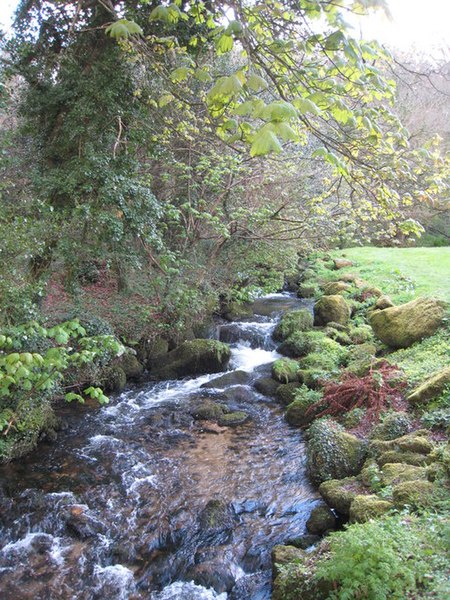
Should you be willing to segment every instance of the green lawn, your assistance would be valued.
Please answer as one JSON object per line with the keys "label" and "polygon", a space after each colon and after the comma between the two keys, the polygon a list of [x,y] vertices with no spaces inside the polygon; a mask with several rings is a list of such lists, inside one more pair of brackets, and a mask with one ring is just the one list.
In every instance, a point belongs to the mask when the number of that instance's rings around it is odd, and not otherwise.
{"label": "green lawn", "polygon": [[367,280],[370,284],[380,288],[391,297],[394,302],[399,303],[406,302],[419,296],[428,296],[450,301],[450,247],[426,248],[390,248],[356,247],[332,252],[333,257],[345,257],[354,262],[354,266],[346,269],[341,272],[356,272],[360,274],[362,279]]}

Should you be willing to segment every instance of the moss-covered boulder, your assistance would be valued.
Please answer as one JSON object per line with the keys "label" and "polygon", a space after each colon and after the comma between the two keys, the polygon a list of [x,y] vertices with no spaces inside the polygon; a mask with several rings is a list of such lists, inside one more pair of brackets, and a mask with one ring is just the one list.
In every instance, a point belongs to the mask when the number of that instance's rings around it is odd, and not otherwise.
{"label": "moss-covered boulder", "polygon": [[300,309],[295,311],[287,312],[282,316],[273,333],[274,340],[279,341],[283,341],[296,332],[309,331],[313,326],[313,318],[311,312],[306,309]]}
{"label": "moss-covered boulder", "polygon": [[198,405],[193,408],[191,412],[192,416],[197,420],[206,420],[217,421],[224,416],[224,407],[220,404],[210,401],[205,401]]}
{"label": "moss-covered boulder", "polygon": [[224,318],[230,321],[234,321],[251,318],[253,315],[253,311],[250,303],[246,303],[242,304],[237,302],[231,302],[225,306],[222,312]]}
{"label": "moss-covered boulder", "polygon": [[122,368],[125,373],[127,380],[138,381],[141,377],[144,371],[144,367],[138,360],[134,351],[128,348],[121,356],[114,360],[113,364]]}
{"label": "moss-covered boulder", "polygon": [[270,377],[265,377],[257,379],[254,383],[254,386],[257,391],[265,396],[274,397],[279,386],[280,386],[280,382]]}
{"label": "moss-covered boulder", "polygon": [[300,368],[299,363],[294,360],[286,358],[275,360],[275,362],[272,365],[272,378],[281,383],[287,383],[291,382],[298,381],[298,372]]}
{"label": "moss-covered boulder", "polygon": [[158,336],[148,340],[144,339],[140,341],[136,349],[138,359],[149,371],[153,366],[155,361],[169,352],[169,341],[163,338]]}
{"label": "moss-covered boulder", "polygon": [[225,374],[214,379],[201,385],[201,388],[217,388],[222,389],[226,387],[237,385],[245,385],[251,380],[251,376],[248,372],[240,370],[236,370]]}
{"label": "moss-covered boulder", "polygon": [[382,499],[375,495],[358,495],[352,501],[349,513],[351,523],[362,523],[381,516],[393,508],[392,502]]}
{"label": "moss-covered boulder", "polygon": [[403,463],[387,463],[382,466],[381,473],[381,479],[384,486],[393,486],[407,481],[428,480],[428,469],[425,467],[410,465]]}
{"label": "moss-covered boulder", "polygon": [[415,466],[422,466],[430,464],[433,462],[431,457],[429,455],[412,452],[404,452],[393,450],[382,453],[377,459],[377,463],[381,466],[390,463],[402,463]]}
{"label": "moss-covered boulder", "polygon": [[334,282],[329,282],[323,285],[322,289],[325,295],[332,295],[343,294],[351,289],[351,285],[342,281],[338,281]]}
{"label": "moss-covered boulder", "polygon": [[112,365],[104,369],[101,374],[101,384],[104,391],[108,392],[113,392],[118,393],[122,391],[126,386],[127,378],[125,371],[120,366],[116,365]]}
{"label": "moss-covered boulder", "polygon": [[281,550],[281,546],[275,546],[272,554],[274,582],[273,580],[272,600],[325,600],[329,597],[332,590],[332,584],[315,577],[315,552],[306,552],[294,547],[283,547],[290,550]]}
{"label": "moss-covered boulder", "polygon": [[392,494],[394,505],[398,508],[403,508],[407,506],[413,508],[431,508],[435,502],[435,489],[433,483],[426,481],[415,480],[411,481],[405,481],[393,487]]}
{"label": "moss-covered boulder", "polygon": [[309,534],[305,534],[299,537],[291,538],[286,541],[286,545],[293,546],[297,548],[305,550],[318,543],[321,541],[321,536],[317,535]]}
{"label": "moss-covered boulder", "polygon": [[425,404],[438,397],[444,390],[446,386],[450,386],[450,367],[447,368],[435,374],[411,392],[407,398],[410,403],[414,405]]}
{"label": "moss-covered boulder", "polygon": [[302,550],[294,546],[286,545],[277,545],[273,547],[272,552],[273,575],[275,579],[280,573],[280,568],[289,563],[297,561],[301,562],[305,559],[306,553]]}
{"label": "moss-covered boulder", "polygon": [[192,376],[223,371],[226,367],[231,357],[231,352],[228,345],[215,340],[203,339],[198,339],[185,342],[162,358],[158,360],[155,367],[151,372],[152,377],[156,379],[175,379],[187,376]]}
{"label": "moss-covered boulder", "polygon": [[386,415],[382,422],[373,429],[371,433],[371,438],[373,439],[385,441],[390,441],[405,435],[412,429],[412,420],[408,413],[404,412],[393,412]]}
{"label": "moss-covered boulder", "polygon": [[321,535],[328,531],[333,530],[336,526],[337,520],[335,515],[327,505],[320,505],[313,508],[309,518],[306,523],[306,527],[309,533],[317,535]]}
{"label": "moss-covered boulder", "polygon": [[414,453],[426,455],[433,451],[434,445],[426,436],[429,432],[426,430],[416,430],[416,431],[388,441],[378,440],[374,440],[370,443],[369,448],[370,454],[376,457],[386,452],[393,451],[403,453]]}
{"label": "moss-covered boulder", "polygon": [[230,412],[223,415],[219,417],[218,422],[219,426],[226,426],[231,427],[241,425],[248,421],[250,417],[247,412],[241,411],[236,411],[234,412]]}
{"label": "moss-covered boulder", "polygon": [[391,348],[406,348],[418,341],[434,334],[441,326],[446,313],[445,303],[437,300],[426,298],[419,298],[403,305],[374,311],[369,315],[369,321],[377,337]]}
{"label": "moss-covered boulder", "polygon": [[314,284],[308,283],[301,283],[298,287],[297,295],[301,298],[310,298],[314,297],[317,293],[318,292],[318,288]]}
{"label": "moss-covered boulder", "polygon": [[311,478],[316,484],[331,479],[341,479],[359,473],[365,459],[367,451],[365,443],[356,437],[346,432],[341,426],[331,419],[323,419],[313,423],[308,432],[309,439],[307,451],[308,471]]}
{"label": "moss-covered boulder", "polygon": [[287,406],[293,402],[295,398],[296,391],[303,386],[298,382],[290,382],[292,383],[282,384],[278,386],[276,391],[275,396],[278,402],[284,406]]}
{"label": "moss-covered boulder", "polygon": [[319,491],[326,503],[342,515],[348,516],[349,514],[351,504],[355,497],[360,495],[369,494],[370,490],[366,487],[355,477],[346,477],[348,478],[330,480],[323,482],[319,487]]}
{"label": "moss-covered boulder", "polygon": [[334,266],[335,269],[340,270],[340,269],[353,266],[353,262],[347,259],[343,258],[337,258],[333,260]]}
{"label": "moss-covered boulder", "polygon": [[327,296],[323,296],[314,306],[314,324],[318,326],[322,326],[326,325],[330,322],[336,322],[345,325],[349,321],[351,313],[349,305],[341,295],[331,295]]}
{"label": "moss-covered boulder", "polygon": [[382,296],[379,296],[374,306],[375,310],[385,310],[383,309],[394,307],[394,304],[389,296],[385,295],[380,295]]}
{"label": "moss-covered boulder", "polygon": [[375,356],[377,349],[374,344],[368,342],[353,346],[349,352],[347,364],[347,371],[357,376],[362,377],[366,375],[370,368],[374,363],[376,359]]}

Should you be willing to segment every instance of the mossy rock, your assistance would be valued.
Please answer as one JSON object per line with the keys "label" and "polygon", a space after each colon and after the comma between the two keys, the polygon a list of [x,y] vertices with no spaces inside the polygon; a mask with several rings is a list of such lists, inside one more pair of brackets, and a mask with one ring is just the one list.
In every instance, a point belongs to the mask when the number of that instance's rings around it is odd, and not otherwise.
{"label": "mossy rock", "polygon": [[427,480],[428,478],[428,469],[425,467],[410,465],[402,463],[387,463],[382,466],[381,473],[381,478],[384,486],[392,486],[397,485],[406,481]]}
{"label": "mossy rock", "polygon": [[374,440],[370,443],[369,448],[370,453],[375,457],[380,455],[385,452],[392,451],[408,453],[428,454],[434,449],[434,444],[424,436],[430,433],[426,430],[416,430],[416,431],[388,441],[378,440]]}
{"label": "mossy rock", "polygon": [[290,383],[278,385],[275,396],[278,402],[284,406],[290,405],[294,400],[296,391],[301,388],[301,384],[297,382],[292,382]]}
{"label": "mossy rock", "polygon": [[280,386],[280,382],[270,377],[264,377],[259,379],[254,382],[254,386],[257,391],[265,396],[274,397],[279,386]]}
{"label": "mossy rock", "polygon": [[290,403],[287,408],[285,416],[286,419],[289,424],[296,427],[305,427],[313,421],[315,417],[315,413],[312,411],[308,413],[312,403],[309,399],[297,399]]}
{"label": "mossy rock", "polygon": [[342,281],[338,281],[334,282],[329,282],[322,286],[323,293],[326,295],[334,295],[343,294],[351,289],[351,285]]}
{"label": "mossy rock", "polygon": [[130,349],[123,353],[121,356],[114,360],[113,364],[118,366],[124,370],[127,380],[131,380],[138,381],[141,377],[143,373],[144,369],[143,365],[139,362],[134,352]]}
{"label": "mossy rock", "polygon": [[318,326],[326,325],[331,321],[346,325],[350,318],[350,307],[344,298],[339,295],[330,295],[328,296],[324,296],[314,305],[314,324]]}
{"label": "mossy rock", "polygon": [[322,538],[318,535],[306,534],[295,538],[292,538],[286,541],[286,545],[293,546],[300,549],[305,550],[316,544],[320,542]]}
{"label": "mossy rock", "polygon": [[250,303],[246,303],[242,304],[237,302],[230,302],[225,308],[222,313],[225,319],[230,321],[234,321],[251,318],[253,315],[253,311]]}
{"label": "mossy rock", "polygon": [[395,306],[390,297],[386,295],[383,295],[379,296],[374,306],[375,310],[383,310],[387,308],[390,308]]}
{"label": "mossy rock", "polygon": [[273,333],[273,339],[277,341],[283,341],[296,332],[301,332],[310,330],[313,326],[313,317],[310,311],[306,309],[301,309],[288,312],[282,316]]}
{"label": "mossy rock", "polygon": [[139,361],[146,366],[149,371],[154,363],[155,359],[164,355],[169,351],[169,342],[163,338],[158,336],[150,340],[142,339],[136,348],[136,355]]}
{"label": "mossy rock", "polygon": [[421,405],[426,404],[433,400],[442,394],[446,386],[450,385],[450,367],[449,367],[435,374],[411,392],[407,398],[410,403],[414,405]]}
{"label": "mossy rock", "polygon": [[419,298],[401,306],[372,311],[369,317],[369,322],[378,338],[391,348],[407,348],[414,343],[432,335],[441,327],[446,313],[446,304],[442,301],[426,298]]}
{"label": "mossy rock", "polygon": [[415,466],[422,466],[430,464],[433,462],[429,455],[421,454],[413,452],[403,452],[394,450],[390,450],[385,452],[381,454],[377,460],[378,464],[382,466],[388,463],[402,463]]}
{"label": "mossy rock", "polygon": [[297,294],[299,298],[312,298],[316,296],[318,292],[318,287],[312,284],[304,283],[303,283],[298,286],[298,289]]}
{"label": "mossy rock", "polygon": [[347,516],[349,515],[350,508],[351,504],[355,497],[370,492],[356,477],[346,477],[348,478],[328,480],[319,485],[319,491],[326,503],[341,514]]}
{"label": "mossy rock", "polygon": [[340,269],[349,267],[353,266],[353,262],[347,259],[343,258],[335,258],[337,259],[333,259],[334,267],[336,270],[340,270]]}
{"label": "mossy rock", "polygon": [[226,387],[237,385],[245,385],[251,380],[251,376],[248,372],[241,370],[235,370],[237,371],[232,371],[203,384],[199,387],[204,388],[217,388],[222,389]]}
{"label": "mossy rock", "polygon": [[391,441],[402,436],[403,436],[409,432],[412,426],[411,417],[405,412],[395,412],[387,415],[380,424],[379,424],[371,431],[371,438],[376,440],[387,441]]}
{"label": "mossy rock", "polygon": [[287,551],[283,550],[278,550],[280,546],[275,546],[272,554],[274,582],[273,580],[272,600],[321,600],[326,600],[330,596],[332,589],[332,584],[315,577],[315,559],[314,552],[303,552],[299,549],[294,547],[286,547],[291,549]]}
{"label": "mossy rock", "polygon": [[309,331],[307,332],[298,332],[294,333],[290,336],[279,346],[278,351],[283,354],[290,357],[298,357],[305,356],[311,352],[318,351],[323,344],[323,340],[326,340],[326,335],[321,331]]}
{"label": "mossy rock", "polygon": [[275,362],[272,365],[272,378],[281,383],[287,383],[291,382],[298,381],[298,372],[300,368],[299,363],[294,360],[286,358],[275,360]]}
{"label": "mossy rock", "polygon": [[366,444],[355,436],[348,433],[332,419],[322,419],[314,422],[308,431],[309,439],[307,449],[308,471],[310,476],[314,483],[321,483],[329,479],[341,479],[359,473],[364,462],[367,452]]}
{"label": "mossy rock", "polygon": [[320,505],[313,508],[309,518],[306,523],[306,527],[309,533],[317,535],[322,535],[326,532],[335,529],[337,522],[337,518],[327,505]]}
{"label": "mossy rock", "polygon": [[233,528],[235,524],[235,515],[231,506],[223,500],[219,499],[213,499],[208,502],[203,510],[200,514],[198,521],[201,532],[216,533],[229,530]]}
{"label": "mossy rock", "polygon": [[398,508],[403,508],[407,506],[413,508],[431,508],[435,503],[435,488],[432,482],[426,481],[415,480],[411,481],[405,481],[393,487],[392,494],[394,504]]}
{"label": "mossy rock", "polygon": [[341,331],[333,327],[327,326],[325,332],[326,336],[330,338],[335,341],[341,345],[348,346],[352,345],[352,340],[349,335],[349,334],[344,331]]}
{"label": "mossy rock", "polygon": [[306,555],[304,551],[296,547],[288,545],[277,545],[273,547],[272,552],[273,576],[276,578],[280,573],[280,568],[289,563],[297,561],[302,562],[306,559]]}
{"label": "mossy rock", "polygon": [[376,362],[375,354],[377,350],[376,345],[369,343],[364,343],[359,345],[353,346],[350,350],[346,370],[350,373],[362,377],[366,375],[371,367]]}
{"label": "mossy rock", "polygon": [[[372,343],[374,336],[372,328],[369,325],[363,324],[359,325],[350,327],[348,332],[351,339],[353,343],[359,345],[359,344]],[[375,350],[376,352],[376,345]]]}
{"label": "mossy rock", "polygon": [[382,290],[376,287],[372,286],[366,286],[361,289],[361,295],[364,299],[371,298],[379,298],[383,296],[383,294]]}
{"label": "mossy rock", "polygon": [[217,421],[222,418],[224,414],[223,407],[215,402],[206,401],[194,408],[191,413],[195,420],[204,420]]}
{"label": "mossy rock", "polygon": [[104,391],[109,392],[113,392],[118,393],[122,391],[126,386],[127,378],[125,371],[121,367],[117,365],[113,365],[104,369],[101,375],[101,385]]}
{"label": "mossy rock", "polygon": [[218,422],[219,426],[236,426],[241,425],[248,421],[250,417],[247,412],[241,411],[236,411],[234,412],[230,412],[219,417]]}
{"label": "mossy rock", "polygon": [[231,352],[228,345],[215,340],[198,339],[185,342],[157,361],[155,368],[151,372],[152,377],[159,380],[166,379],[177,379],[183,377],[219,372],[225,370],[231,356]]}
{"label": "mossy rock", "polygon": [[390,511],[393,507],[392,502],[382,499],[375,495],[359,495],[354,498],[351,504],[349,514],[351,524],[352,523],[363,523],[373,519],[381,517],[384,514]]}

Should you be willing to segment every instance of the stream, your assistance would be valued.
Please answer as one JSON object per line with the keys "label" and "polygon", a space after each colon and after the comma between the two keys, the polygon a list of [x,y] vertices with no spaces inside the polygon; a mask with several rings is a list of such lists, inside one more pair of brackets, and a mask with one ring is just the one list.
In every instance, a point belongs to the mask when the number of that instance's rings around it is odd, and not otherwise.
{"label": "stream", "polygon": [[[42,443],[37,452],[0,468],[0,597],[4,600],[100,599],[117,600],[263,600],[271,598],[271,550],[274,545],[305,534],[305,523],[319,496],[306,478],[304,445],[299,431],[286,424],[280,405],[257,392],[251,382],[270,373],[270,363],[279,357],[271,335],[281,312],[310,304],[286,293],[267,296],[255,301],[253,319],[218,325],[215,337],[232,344],[231,370],[245,371],[237,385],[212,382],[222,374],[207,375],[190,379],[147,384],[130,389],[99,409],[65,406],[59,412],[65,424],[56,444]],[[234,411],[245,411],[251,417],[245,424],[233,427],[222,427],[192,418],[193,406],[208,399],[222,403]]]}

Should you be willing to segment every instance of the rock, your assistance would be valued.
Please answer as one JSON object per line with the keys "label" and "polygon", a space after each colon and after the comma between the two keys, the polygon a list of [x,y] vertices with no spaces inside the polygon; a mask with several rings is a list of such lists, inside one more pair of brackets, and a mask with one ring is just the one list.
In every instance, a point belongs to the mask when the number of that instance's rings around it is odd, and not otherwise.
{"label": "rock", "polygon": [[133,350],[127,349],[122,355],[113,361],[112,365],[122,368],[126,376],[127,380],[139,381],[143,373],[144,369],[143,365],[139,362]]}
{"label": "rock", "polygon": [[325,481],[319,487],[319,491],[326,503],[341,514],[348,516],[349,514],[351,504],[355,497],[370,492],[356,477],[348,477],[346,478],[337,480],[337,479]]}
{"label": "rock", "polygon": [[313,508],[309,518],[306,523],[306,527],[309,533],[319,535],[323,535],[326,531],[335,529],[337,521],[336,517],[327,505],[320,505]]}
{"label": "rock", "polygon": [[295,400],[288,405],[285,417],[289,424],[295,427],[305,427],[313,421],[318,410],[307,413],[313,403],[308,398],[304,398]]}
{"label": "rock", "polygon": [[365,300],[369,298],[379,298],[383,296],[383,294],[382,290],[376,287],[372,286],[366,286],[361,289],[361,292],[360,297]]}
{"label": "rock", "polygon": [[410,431],[412,424],[410,416],[405,412],[396,412],[387,415],[380,424],[373,429],[370,437],[377,440],[390,441],[405,435]]}
{"label": "rock", "polygon": [[359,279],[357,274],[353,273],[345,273],[339,275],[339,280],[348,283],[352,283],[358,279]]}
{"label": "rock", "polygon": [[298,554],[292,556],[292,561],[276,562],[278,556],[274,555],[273,572],[274,578],[271,600],[324,600],[330,597],[332,590],[332,583],[315,577],[315,560],[314,551],[300,555],[301,550],[294,548]]}
{"label": "rock", "polygon": [[377,349],[375,345],[370,343],[362,343],[350,349],[347,365],[347,371],[360,377],[365,376],[374,362]]}
{"label": "rock", "polygon": [[194,581],[194,583],[209,589],[212,588],[219,594],[230,592],[235,583],[235,577],[233,576],[232,569],[217,560],[212,560],[197,564],[192,566],[188,571],[185,577],[186,581]]}
{"label": "rock", "polygon": [[231,505],[220,499],[213,499],[208,502],[203,510],[200,514],[198,519],[200,531],[203,533],[217,533],[231,530],[235,525],[235,515]]}
{"label": "rock", "polygon": [[124,370],[120,366],[116,365],[107,367],[102,371],[101,378],[101,386],[105,392],[113,392],[118,393],[122,391],[126,386],[127,378]]}
{"label": "rock", "polygon": [[309,440],[307,449],[308,471],[313,482],[320,483],[329,479],[341,479],[359,473],[364,462],[367,453],[366,444],[355,436],[348,433],[332,419],[314,421],[308,432]]}
{"label": "rock", "polygon": [[137,357],[145,365],[148,370],[152,369],[156,360],[169,352],[169,342],[165,339],[159,336],[152,339],[141,341],[137,349]]}
{"label": "rock", "polygon": [[272,366],[272,378],[281,383],[287,383],[291,382],[298,381],[298,372],[300,368],[298,362],[294,360],[286,358],[275,360]]}
{"label": "rock", "polygon": [[301,279],[301,275],[299,273],[295,273],[295,274],[286,275],[285,278],[284,290],[291,292],[295,292],[294,293],[298,291],[298,287]]}
{"label": "rock", "polygon": [[441,395],[447,385],[450,385],[450,367],[448,367],[435,374],[411,392],[407,398],[410,403],[414,405],[422,404],[426,404]]}
{"label": "rock", "polygon": [[375,495],[360,495],[355,497],[352,501],[349,514],[351,523],[363,523],[372,519],[378,518],[393,508],[393,504],[391,502],[381,499]]}
{"label": "rock", "polygon": [[70,505],[65,511],[63,517],[66,523],[68,530],[79,538],[83,540],[93,537],[99,534],[105,534],[107,529],[103,523],[91,515],[90,515],[86,506],[80,505]]}
{"label": "rock", "polygon": [[348,267],[353,266],[353,262],[347,259],[343,258],[338,258],[333,260],[335,269],[337,270]]}
{"label": "rock", "polygon": [[318,291],[316,286],[311,284],[305,283],[303,283],[298,286],[298,291],[297,293],[298,297],[303,298],[311,298],[315,296],[317,292]]}
{"label": "rock", "polygon": [[388,295],[382,295],[380,296],[379,296],[374,306],[375,310],[385,310],[383,309],[394,307],[394,304]]}
{"label": "rock", "polygon": [[260,393],[266,396],[271,396],[271,397],[275,396],[277,390],[280,385],[280,382],[275,380],[270,377],[264,377],[255,381],[254,384],[255,389]]}
{"label": "rock", "polygon": [[206,401],[193,409],[191,413],[193,417],[197,420],[216,421],[221,418],[224,414],[223,406],[210,401]]}
{"label": "rock", "polygon": [[200,388],[217,388],[222,389],[229,386],[240,385],[244,385],[248,383],[251,379],[251,375],[247,372],[240,370],[232,371],[201,385]]}
{"label": "rock", "polygon": [[332,321],[345,325],[347,324],[350,318],[350,309],[345,299],[339,295],[331,295],[329,296],[324,296],[314,305],[314,324],[318,326],[325,325]]}
{"label": "rock", "polygon": [[223,314],[224,318],[230,321],[234,321],[238,320],[251,318],[253,316],[253,312],[250,304],[241,304],[237,302],[232,302],[227,305],[222,314]]}
{"label": "rock", "polygon": [[384,485],[389,486],[397,485],[406,481],[427,480],[427,468],[423,467],[410,465],[402,463],[387,463],[382,466],[381,473],[381,478]]}
{"label": "rock", "polygon": [[325,295],[335,295],[342,294],[347,291],[351,289],[351,287],[349,284],[342,281],[335,282],[329,282],[323,285],[322,289]]}
{"label": "rock", "polygon": [[406,348],[418,341],[434,334],[441,326],[446,313],[445,304],[441,301],[425,298],[419,298],[401,306],[372,311],[369,317],[369,322],[378,338],[392,348]]}
{"label": "rock", "polygon": [[321,536],[309,534],[305,534],[305,535],[287,540],[286,545],[289,546],[293,546],[300,549],[305,550],[316,544],[321,541]]}
{"label": "rock", "polygon": [[151,373],[152,377],[156,379],[176,379],[181,377],[198,375],[223,371],[226,367],[231,357],[231,353],[228,345],[214,340],[197,339],[185,342],[165,356],[157,360],[155,367]]}
{"label": "rock", "polygon": [[283,406],[287,406],[292,403],[295,397],[295,393],[301,386],[301,384],[297,382],[292,382],[290,383],[278,385],[275,396],[278,402],[280,402]]}
{"label": "rock", "polygon": [[248,414],[242,411],[238,411],[234,412],[230,412],[219,417],[218,422],[219,426],[236,426],[244,424],[250,418]]}
{"label": "rock", "polygon": [[[402,452],[409,453],[428,454],[433,450],[434,446],[425,436],[429,433],[427,430],[419,430],[388,441],[374,440],[369,444],[369,450],[372,455],[376,457],[383,453],[390,451]],[[401,461],[390,461],[393,462],[403,462]]]}
{"label": "rock", "polygon": [[432,461],[427,455],[410,452],[402,452],[393,450],[382,453],[377,460],[378,464],[382,466],[388,463],[404,463],[409,465],[418,466],[423,466],[431,463]]}
{"label": "rock", "polygon": [[433,506],[434,502],[434,485],[428,481],[412,480],[414,481],[406,481],[394,486],[392,493],[393,501],[396,507],[401,508],[408,506],[414,508],[428,508]]}
{"label": "rock", "polygon": [[277,341],[283,341],[285,340],[294,333],[311,330],[313,326],[313,317],[310,311],[306,309],[297,310],[285,313],[280,319],[273,333],[273,339]]}
{"label": "rock", "polygon": [[287,545],[275,545],[272,550],[273,576],[275,579],[280,573],[280,568],[289,563],[297,561],[302,561],[307,557],[304,551],[296,547]]}

